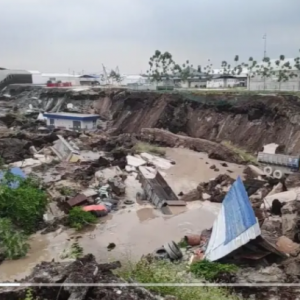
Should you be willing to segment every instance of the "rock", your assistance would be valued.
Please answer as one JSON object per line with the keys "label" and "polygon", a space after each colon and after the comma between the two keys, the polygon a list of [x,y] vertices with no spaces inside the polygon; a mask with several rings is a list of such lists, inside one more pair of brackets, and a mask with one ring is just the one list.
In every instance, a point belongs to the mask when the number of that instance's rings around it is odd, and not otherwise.
{"label": "rock", "polygon": [[272,190],[269,192],[267,196],[271,196],[275,194],[282,193],[280,192],[284,192],[283,188],[283,184],[279,182],[278,184],[274,186]]}
{"label": "rock", "polygon": [[105,168],[110,166],[111,165],[110,161],[106,158],[102,156],[100,156],[98,160],[99,166],[101,167],[105,167]]}
{"label": "rock", "polygon": [[287,260],[282,263],[285,273],[290,276],[295,278],[297,283],[300,276],[300,257],[294,257],[296,258],[291,258]]}
{"label": "rock", "polygon": [[181,191],[178,195],[179,197],[180,195],[180,197],[184,195],[185,194]]}
{"label": "rock", "polygon": [[118,176],[119,177],[115,177],[108,180],[108,182],[112,189],[112,192],[119,196],[125,194],[126,187],[121,178]]}
{"label": "rock", "polygon": [[210,169],[215,169],[216,167],[217,166],[214,165],[210,166]]}
{"label": "rock", "polygon": [[204,193],[203,192],[202,197],[203,200],[207,200],[211,199],[211,195],[207,194],[208,193]]}
{"label": "rock", "polygon": [[214,169],[215,172],[219,172],[220,170],[217,168]]}
{"label": "rock", "polygon": [[[82,284],[107,283],[124,284],[126,282],[113,274],[112,270],[122,267],[120,262],[116,262],[105,264],[98,264],[93,255],[89,254],[81,258],[74,261],[60,262],[43,262],[33,268],[32,273],[20,282],[33,283],[31,290],[33,295],[33,299],[51,300],[55,299],[82,300],[88,299],[92,300],[103,299],[121,299],[136,300],[140,299],[149,300],[154,300],[158,298],[140,287],[121,287],[116,290],[115,287],[96,285],[95,287],[83,286],[66,286],[62,285],[58,287],[51,286],[51,284],[60,283],[84,283]],[[9,287],[0,289],[0,296],[1,300],[13,300],[26,299],[27,286]],[[36,285],[41,282],[50,284],[48,286],[41,288]],[[123,295],[115,297],[121,290]]]}
{"label": "rock", "polygon": [[228,164],[226,163],[221,163],[221,166],[226,167],[228,167]]}
{"label": "rock", "polygon": [[261,228],[262,231],[266,231],[269,234],[277,238],[281,236],[282,234],[282,221],[280,217],[278,216],[271,216],[266,219],[265,219]]}
{"label": "rock", "polygon": [[228,171],[227,172],[232,173],[234,172],[230,170],[226,170]]}
{"label": "rock", "polygon": [[278,266],[274,264],[274,265],[263,268],[258,270],[253,268],[241,268],[237,273],[238,282],[241,283],[272,283],[285,282],[286,278],[285,274]]}
{"label": "rock", "polygon": [[300,185],[300,173],[298,172],[299,173],[295,173],[288,176],[285,181],[285,185],[287,189],[293,188],[295,187],[299,187]]}
{"label": "rock", "polygon": [[288,238],[284,236],[280,236],[282,237],[279,237],[276,243],[277,249],[284,253],[289,254],[292,256],[297,256],[300,252],[300,245],[294,242]]}
{"label": "rock", "polygon": [[295,200],[290,202],[283,206],[281,210],[282,216],[282,234],[287,237],[291,239],[294,242],[300,232],[300,201]]}

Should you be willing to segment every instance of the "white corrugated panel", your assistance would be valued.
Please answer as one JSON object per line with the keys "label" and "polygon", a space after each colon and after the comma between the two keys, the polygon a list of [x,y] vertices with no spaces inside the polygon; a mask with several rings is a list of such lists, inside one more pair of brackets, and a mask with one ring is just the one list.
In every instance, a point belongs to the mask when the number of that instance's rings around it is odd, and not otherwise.
{"label": "white corrugated panel", "polygon": [[261,233],[257,218],[256,218],[244,186],[240,178],[238,178],[227,194],[222,204],[222,207],[215,222],[214,222],[212,234],[207,248],[205,254],[205,258],[211,261],[217,260],[225,256],[249,242],[249,241],[258,237]]}

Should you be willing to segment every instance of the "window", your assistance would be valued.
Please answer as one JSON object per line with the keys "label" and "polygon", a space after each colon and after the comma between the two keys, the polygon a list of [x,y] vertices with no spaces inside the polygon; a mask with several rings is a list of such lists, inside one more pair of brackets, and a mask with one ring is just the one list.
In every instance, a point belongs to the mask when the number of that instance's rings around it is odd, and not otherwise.
{"label": "window", "polygon": [[49,120],[50,124],[50,125],[54,125],[55,123],[55,119],[51,119]]}

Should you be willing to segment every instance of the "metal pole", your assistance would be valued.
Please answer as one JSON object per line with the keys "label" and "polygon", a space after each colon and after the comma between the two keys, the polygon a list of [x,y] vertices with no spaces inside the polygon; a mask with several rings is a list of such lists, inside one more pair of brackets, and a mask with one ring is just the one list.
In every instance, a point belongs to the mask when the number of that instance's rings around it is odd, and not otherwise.
{"label": "metal pole", "polygon": [[[264,61],[267,56],[266,53],[266,47],[267,37],[266,32],[263,36],[264,42]],[[264,74],[264,91],[266,88],[266,77]]]}
{"label": "metal pole", "polygon": [[267,40],[267,36],[265,33],[263,37],[264,41],[264,58],[266,58],[266,52]]}

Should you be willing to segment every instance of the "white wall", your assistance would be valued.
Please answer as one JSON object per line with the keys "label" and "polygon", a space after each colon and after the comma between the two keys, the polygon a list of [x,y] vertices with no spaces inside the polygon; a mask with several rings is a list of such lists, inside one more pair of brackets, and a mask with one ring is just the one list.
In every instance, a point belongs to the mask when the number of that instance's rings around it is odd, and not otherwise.
{"label": "white wall", "polygon": [[300,72],[298,71],[290,71],[293,73],[298,75],[298,77],[295,77],[291,78],[285,82],[278,82],[278,76],[275,75],[267,78],[264,78],[260,76],[249,77],[247,81],[247,86],[248,90],[256,90],[254,91],[264,90],[269,91],[267,90],[282,91],[299,91],[300,89]]}
{"label": "white wall", "polygon": [[[57,127],[63,127],[67,129],[72,129],[73,127],[73,120],[65,119],[54,119],[54,126]],[[93,121],[89,121],[91,120],[87,121],[80,121],[81,123],[81,129],[91,129],[96,128],[96,125],[93,124]],[[52,118],[47,118],[47,125],[50,126],[50,119]]]}
{"label": "white wall", "polygon": [[221,88],[234,87],[239,81],[239,79],[235,78],[230,78],[226,79],[222,78],[217,78],[215,79],[211,79],[211,80],[207,82],[207,88]]}
{"label": "white wall", "polygon": [[41,74],[32,74],[32,83],[35,84],[40,84],[45,85],[47,81]]}

